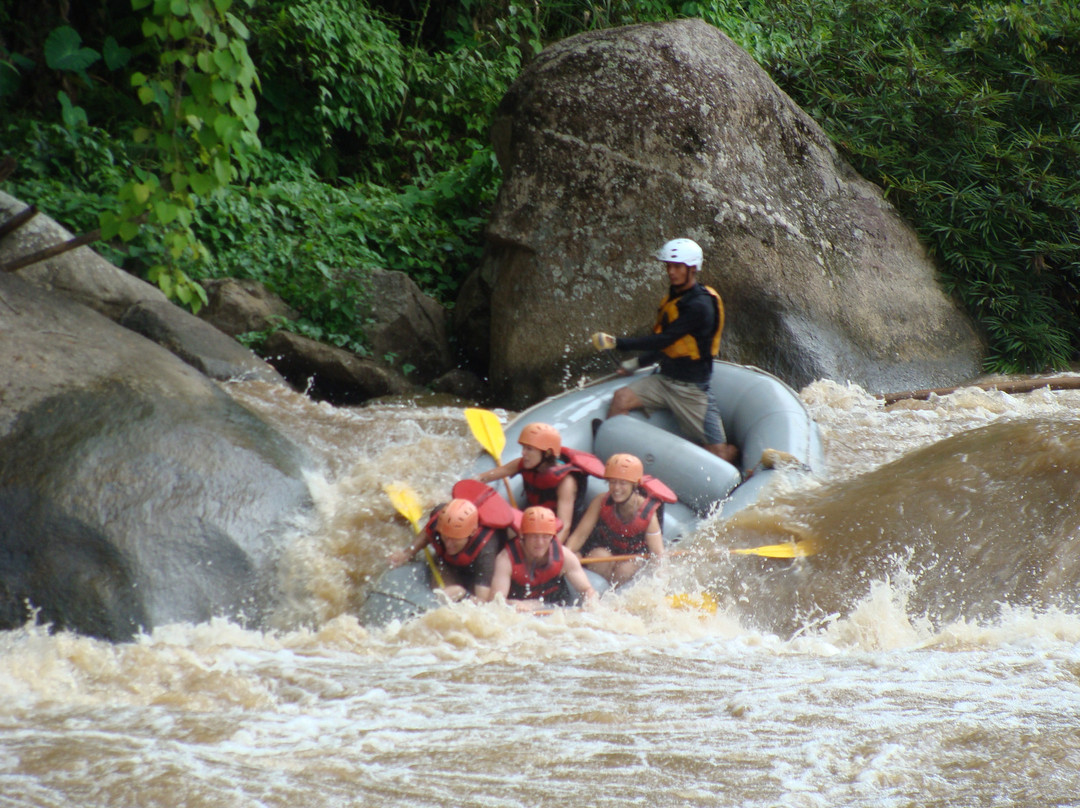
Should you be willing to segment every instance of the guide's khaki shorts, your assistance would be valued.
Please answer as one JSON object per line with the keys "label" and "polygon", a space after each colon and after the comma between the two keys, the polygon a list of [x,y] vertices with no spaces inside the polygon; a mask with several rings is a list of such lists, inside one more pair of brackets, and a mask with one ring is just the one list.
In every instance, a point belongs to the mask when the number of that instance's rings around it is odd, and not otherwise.
{"label": "guide's khaki shorts", "polygon": [[643,403],[647,414],[664,409],[672,412],[680,428],[689,439],[705,445],[726,443],[726,435],[717,409],[707,389],[702,389],[697,383],[676,381],[657,372],[634,381],[628,386]]}

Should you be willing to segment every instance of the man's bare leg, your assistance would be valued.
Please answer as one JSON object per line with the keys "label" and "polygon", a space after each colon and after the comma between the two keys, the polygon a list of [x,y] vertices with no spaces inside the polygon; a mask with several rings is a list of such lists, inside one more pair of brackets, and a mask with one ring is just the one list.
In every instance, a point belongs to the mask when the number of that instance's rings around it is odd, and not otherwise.
{"label": "man's bare leg", "polygon": [[739,450],[734,444],[722,443],[717,444],[709,444],[705,446],[708,451],[733,465],[738,465],[739,455]]}
{"label": "man's bare leg", "polygon": [[623,387],[616,390],[610,403],[607,417],[626,414],[634,410],[643,408],[644,404],[632,389],[628,387]]}

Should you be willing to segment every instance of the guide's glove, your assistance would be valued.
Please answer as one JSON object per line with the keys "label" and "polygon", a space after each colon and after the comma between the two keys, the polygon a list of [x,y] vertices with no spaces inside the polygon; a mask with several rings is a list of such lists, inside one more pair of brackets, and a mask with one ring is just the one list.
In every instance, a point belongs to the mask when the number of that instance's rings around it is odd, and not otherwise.
{"label": "guide's glove", "polygon": [[634,357],[620,363],[620,367],[627,375],[634,373],[640,366],[640,361],[638,357]]}
{"label": "guide's glove", "polygon": [[591,339],[594,346],[598,351],[613,350],[616,346],[616,338],[608,333],[598,332],[593,334]]}

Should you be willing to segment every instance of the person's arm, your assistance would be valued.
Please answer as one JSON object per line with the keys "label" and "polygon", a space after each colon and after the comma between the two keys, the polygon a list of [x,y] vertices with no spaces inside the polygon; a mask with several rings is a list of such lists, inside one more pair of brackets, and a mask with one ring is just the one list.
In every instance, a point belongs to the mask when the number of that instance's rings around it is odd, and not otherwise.
{"label": "person's arm", "polygon": [[655,558],[661,558],[664,554],[664,547],[662,531],[658,518],[654,511],[646,531],[646,544],[651,555]]}
{"label": "person's arm", "polygon": [[518,473],[520,466],[521,458],[515,458],[507,463],[474,476],[473,479],[483,483],[489,483]]}
{"label": "person's arm", "polygon": [[390,553],[388,557],[390,567],[395,568],[411,561],[422,548],[429,543],[430,539],[426,530],[422,530],[413,541],[405,550],[401,550]]}
{"label": "person's arm", "polygon": [[681,300],[677,303],[679,314],[675,320],[667,324],[660,333],[639,337],[620,337],[616,339],[616,347],[620,350],[659,351],[667,347],[685,335],[701,333],[710,327],[713,314],[710,301],[700,297],[696,297],[691,300]]}
{"label": "person's arm", "polygon": [[494,536],[485,546],[476,560],[477,572],[472,594],[475,600],[481,602],[488,602],[493,598],[492,584],[497,557],[497,541]]}
{"label": "person's arm", "polygon": [[595,603],[598,596],[585,573],[584,568],[577,556],[571,553],[564,553],[563,574],[583,597],[586,604]]}
{"label": "person's arm", "polygon": [[495,566],[488,598],[488,600],[492,600],[497,595],[501,594],[504,599],[508,596],[510,588],[512,565],[508,549],[504,549],[498,553],[495,562]]}
{"label": "person's arm", "polygon": [[578,488],[578,479],[572,474],[568,474],[560,483],[557,490],[557,499],[556,516],[561,520],[562,526],[555,537],[561,544],[565,544],[571,528]]}
{"label": "person's arm", "polygon": [[565,544],[565,548],[577,554],[595,527],[598,520],[604,494],[600,494],[593,499],[578,525],[567,538]]}

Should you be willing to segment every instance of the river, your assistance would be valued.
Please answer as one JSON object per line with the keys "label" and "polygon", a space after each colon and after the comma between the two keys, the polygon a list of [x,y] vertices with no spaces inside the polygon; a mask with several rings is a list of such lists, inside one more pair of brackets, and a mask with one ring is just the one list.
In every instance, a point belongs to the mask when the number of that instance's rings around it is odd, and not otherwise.
{"label": "river", "polygon": [[[1080,798],[1080,393],[1039,391],[1016,396],[972,390],[886,409],[859,388],[818,381],[800,393],[822,429],[828,467],[815,477],[792,473],[755,509],[711,519],[692,540],[702,551],[671,559],[655,578],[587,610],[534,618],[498,605],[453,605],[387,629],[367,630],[353,616],[372,577],[385,568],[385,554],[408,543],[412,533],[380,488],[389,479],[407,482],[427,504],[442,500],[455,477],[479,452],[458,408],[390,406],[338,409],[258,384],[229,385],[230,393],[308,447],[323,463],[309,477],[319,516],[295,527],[280,577],[286,598],[269,632],[225,622],[165,626],[122,646],[34,627],[0,633],[0,806],[180,806],[254,808],[345,806],[846,806],[1078,806]],[[794,537],[814,539],[821,552],[794,562],[728,555],[725,546]],[[672,608],[666,595],[705,591],[717,597],[718,611]]]}

